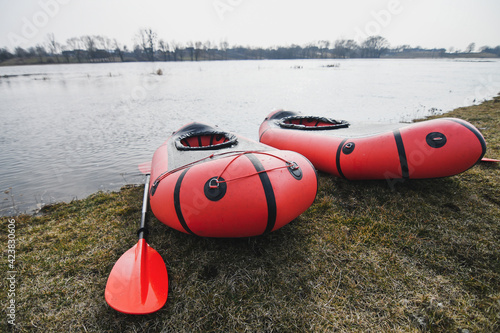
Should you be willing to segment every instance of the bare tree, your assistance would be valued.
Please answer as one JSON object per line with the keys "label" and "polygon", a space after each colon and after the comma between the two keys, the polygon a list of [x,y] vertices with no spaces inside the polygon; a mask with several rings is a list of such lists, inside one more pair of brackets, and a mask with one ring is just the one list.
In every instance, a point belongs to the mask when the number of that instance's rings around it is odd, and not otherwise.
{"label": "bare tree", "polygon": [[171,44],[172,50],[173,48],[174,61],[182,61],[183,59],[183,52],[182,45],[174,41],[172,41]]}
{"label": "bare tree", "polygon": [[66,43],[69,47],[74,53],[75,57],[76,57],[78,62],[81,62],[81,59],[83,55],[84,43],[81,37],[74,37],[67,40]]}
{"label": "bare tree", "polygon": [[43,63],[43,57],[48,55],[43,45],[41,44],[37,44],[35,48],[35,52],[39,59],[40,63]]}
{"label": "bare tree", "polygon": [[114,39],[114,51],[119,57],[122,63],[124,60],[124,54],[122,45],[116,40],[118,39]]}
{"label": "bare tree", "polygon": [[0,48],[0,62],[7,60],[8,60],[14,57],[14,55],[13,54],[9,52],[7,48]]}
{"label": "bare tree", "polygon": [[192,41],[188,41],[190,42],[187,42],[186,47],[186,51],[188,51],[190,56],[190,60],[193,61],[194,61],[194,43]]}
{"label": "bare tree", "polygon": [[109,38],[105,36],[96,36],[97,41],[98,39],[99,45],[100,47],[109,52],[111,49],[113,45],[113,41]]}
{"label": "bare tree", "polygon": [[[146,51],[148,47],[147,44],[147,39],[145,31],[145,29],[141,29],[136,36],[137,46],[142,50],[140,51],[146,54],[148,53]],[[137,50],[137,49],[138,48],[134,49]]]}
{"label": "bare tree", "polygon": [[355,57],[359,49],[359,45],[353,40],[351,39],[346,41],[345,46],[347,51],[346,56],[347,58],[351,58]]}
{"label": "bare tree", "polygon": [[313,42],[306,44],[304,48],[305,56],[312,59],[317,58],[319,54],[320,56],[319,48],[316,43],[311,43]]}
{"label": "bare tree", "polygon": [[159,50],[163,55],[164,59],[164,61],[167,61],[167,56],[169,49],[169,45],[162,39],[160,39],[158,44]]}
{"label": "bare tree", "polygon": [[381,55],[388,50],[389,46],[388,41],[384,37],[380,36],[370,36],[362,43],[361,48],[363,57],[376,58],[380,58]]}
{"label": "bare tree", "polygon": [[342,40],[336,40],[334,44],[334,55],[340,58],[347,58],[348,49],[347,47],[347,43],[348,41],[344,39],[340,39]]}
{"label": "bare tree", "polygon": [[27,55],[28,54],[26,50],[21,47],[16,47],[14,51],[15,51],[16,58],[17,56],[23,63],[24,61],[24,59]]}
{"label": "bare tree", "polygon": [[154,61],[154,57],[156,44],[157,40],[157,34],[150,28],[145,28],[147,29],[143,29],[139,30],[139,32],[137,36],[140,47],[141,46],[149,61]]}
{"label": "bare tree", "polygon": [[81,38],[88,54],[89,58],[92,59],[95,57],[96,49],[97,51],[95,36],[86,35],[88,36],[84,36]]}
{"label": "bare tree", "polygon": [[52,57],[56,56],[55,57],[57,62],[59,62],[58,53],[60,49],[60,45],[55,39],[55,37],[53,33],[49,33],[48,35],[47,33],[48,47]]}
{"label": "bare tree", "polygon": [[133,52],[136,59],[136,60],[141,61],[143,55],[143,51],[141,47],[138,45],[134,45],[134,47]]}
{"label": "bare tree", "polygon": [[220,42],[220,49],[222,53],[223,51],[223,60],[227,60],[227,50],[229,46],[229,42],[228,44],[227,40],[224,40]]}
{"label": "bare tree", "polygon": [[326,40],[321,40],[319,41],[318,42],[318,46],[320,50],[322,59],[323,58],[325,58],[327,53],[328,53],[329,45],[330,47],[330,42]]}
{"label": "bare tree", "polygon": [[476,44],[473,42],[474,43],[470,43],[467,47],[465,51],[466,53],[470,53],[474,52],[475,48],[476,48]]}
{"label": "bare tree", "polygon": [[198,61],[200,56],[201,50],[202,52],[203,43],[199,41],[198,40],[195,44],[195,60]]}
{"label": "bare tree", "polygon": [[61,48],[61,53],[64,58],[68,64],[69,62],[70,64],[71,52],[69,46],[65,45],[62,45]]}
{"label": "bare tree", "polygon": [[208,60],[210,60],[210,52],[209,54],[211,47],[211,43],[209,40],[205,42],[203,46],[204,50],[205,50],[205,54],[207,55]]}
{"label": "bare tree", "polygon": [[98,58],[107,58],[111,60],[112,53],[110,52],[112,47],[113,43],[110,38],[109,38],[105,36],[97,35],[95,36],[94,36],[96,44],[96,51],[98,54]]}

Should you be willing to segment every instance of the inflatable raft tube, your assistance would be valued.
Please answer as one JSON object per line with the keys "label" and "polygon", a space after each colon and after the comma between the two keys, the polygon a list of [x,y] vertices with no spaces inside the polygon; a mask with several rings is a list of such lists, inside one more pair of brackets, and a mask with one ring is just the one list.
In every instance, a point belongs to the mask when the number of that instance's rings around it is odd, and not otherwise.
{"label": "inflatable raft tube", "polygon": [[278,150],[251,140],[199,123],[191,123],[178,130],[161,146],[155,151],[151,164],[150,205],[155,216],[166,225],[185,233],[206,237],[250,237],[274,231],[284,226],[305,211],[314,201],[317,191],[317,174],[311,163],[303,156],[295,152]]}
{"label": "inflatable raft tube", "polygon": [[339,121],[329,118],[314,116],[303,116],[296,112],[278,110],[268,115],[260,126],[259,134],[261,142],[279,149],[287,149],[295,151],[307,157],[317,169],[340,177],[353,180],[370,179],[421,179],[451,176],[465,171],[481,160],[486,150],[485,140],[477,128],[465,121],[455,118],[443,118],[408,124],[350,124],[345,121]]}

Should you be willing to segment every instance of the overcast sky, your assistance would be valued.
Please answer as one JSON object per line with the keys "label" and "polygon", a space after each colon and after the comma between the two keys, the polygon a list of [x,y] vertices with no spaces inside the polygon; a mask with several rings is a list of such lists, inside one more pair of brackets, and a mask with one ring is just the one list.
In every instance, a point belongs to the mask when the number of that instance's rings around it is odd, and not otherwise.
{"label": "overcast sky", "polygon": [[46,43],[48,33],[53,33],[58,43],[65,44],[68,38],[86,35],[105,35],[131,47],[139,29],[149,27],[156,31],[159,38],[169,42],[210,41],[218,44],[225,39],[231,45],[256,46],[268,47],[275,45],[287,46],[293,44],[301,45],[320,40],[353,39],[359,43],[369,35],[382,35],[394,46],[406,44],[428,48],[453,48],[463,50],[474,41],[477,47],[500,45],[500,0],[353,0],[349,1],[319,0],[136,0],[0,0],[0,47],[7,47],[12,51],[16,46],[27,47]]}

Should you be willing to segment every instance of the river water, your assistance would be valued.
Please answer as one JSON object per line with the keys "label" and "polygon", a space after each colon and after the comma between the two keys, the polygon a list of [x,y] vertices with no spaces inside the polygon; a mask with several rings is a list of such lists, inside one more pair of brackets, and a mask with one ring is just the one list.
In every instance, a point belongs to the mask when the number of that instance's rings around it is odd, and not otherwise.
{"label": "river water", "polygon": [[[142,182],[143,178],[136,168],[139,163],[150,160],[156,148],[164,142],[173,131],[191,121],[201,121],[258,140],[258,126],[270,111],[281,108],[340,119],[391,122],[405,121],[451,110],[457,107],[479,103],[500,93],[500,60],[385,60],[308,60],[141,63],[85,64],[0,67],[0,215],[29,213],[45,204],[81,198],[99,190],[116,190],[125,184]],[[156,75],[159,68],[164,75]]]}

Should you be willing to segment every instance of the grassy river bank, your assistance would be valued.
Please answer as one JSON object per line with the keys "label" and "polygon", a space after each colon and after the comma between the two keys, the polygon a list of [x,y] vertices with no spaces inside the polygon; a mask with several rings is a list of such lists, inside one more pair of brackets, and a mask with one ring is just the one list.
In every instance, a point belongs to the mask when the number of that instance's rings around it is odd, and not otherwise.
{"label": "grassy river bank", "polygon": [[[109,272],[118,258],[136,243],[136,233],[141,213],[142,185],[124,187],[119,192],[94,194],[85,199],[45,207],[39,215],[2,218],[2,261],[1,286],[2,312],[0,331],[119,332],[230,332],[234,331],[283,332],[324,331],[367,332],[498,332],[500,328],[500,168],[498,164],[481,163],[462,174],[444,179],[400,181],[348,181],[320,173],[318,196],[313,205],[301,216],[280,230],[260,237],[240,239],[204,239],[181,233],[165,226],[150,214],[148,243],[160,253],[166,263],[169,277],[169,297],[165,306],[158,312],[145,316],[124,315],[111,309],[104,300],[104,289]],[[500,96],[480,105],[457,109],[442,116],[463,118],[480,129],[488,144],[487,157],[500,159]],[[8,266],[8,223],[15,226],[15,262]],[[8,323],[9,306],[15,300],[15,326]],[[16,278],[8,280],[11,270]]]}

